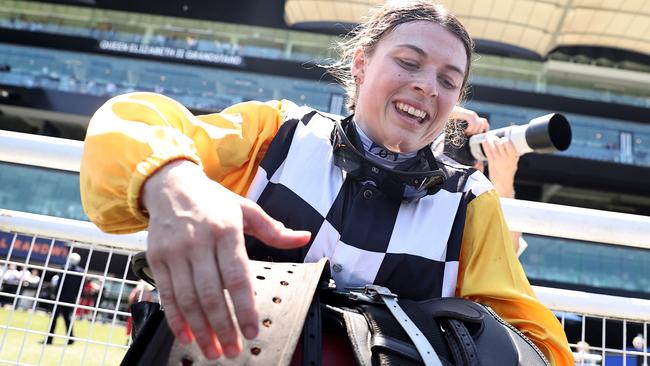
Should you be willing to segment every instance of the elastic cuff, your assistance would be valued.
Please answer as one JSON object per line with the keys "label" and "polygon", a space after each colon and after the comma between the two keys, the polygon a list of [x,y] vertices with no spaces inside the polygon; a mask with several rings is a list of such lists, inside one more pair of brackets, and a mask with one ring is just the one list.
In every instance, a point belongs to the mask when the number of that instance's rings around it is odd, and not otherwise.
{"label": "elastic cuff", "polygon": [[149,218],[148,213],[141,203],[141,196],[142,190],[147,179],[164,166],[174,161],[181,160],[188,160],[198,165],[203,168],[202,164],[197,155],[180,153],[178,154],[165,156],[153,155],[138,163],[129,183],[127,194],[127,200],[129,209],[134,217],[143,222],[148,222]]}

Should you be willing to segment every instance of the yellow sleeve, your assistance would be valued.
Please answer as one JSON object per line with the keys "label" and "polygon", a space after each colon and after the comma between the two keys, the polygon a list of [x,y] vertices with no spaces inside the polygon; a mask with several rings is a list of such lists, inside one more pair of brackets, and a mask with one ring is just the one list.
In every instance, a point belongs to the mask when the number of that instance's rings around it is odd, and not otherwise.
{"label": "yellow sleeve", "polygon": [[245,194],[255,174],[257,167],[281,124],[286,110],[291,105],[288,101],[248,102],[235,105],[217,114],[194,116],[184,106],[170,98],[152,93],[132,93],[113,98],[104,104],[91,119],[84,145],[80,174],[80,186],[82,203],[89,218],[104,231],[114,233],[127,233],[145,229],[149,219],[142,211],[140,205],[140,195],[142,187],[147,178],[164,165],[174,160],[185,159],[200,165],[208,176],[237,194]]}
{"label": "yellow sleeve", "polygon": [[468,206],[466,221],[462,242],[457,295],[490,306],[505,320],[513,325],[534,342],[554,365],[573,365],[574,361],[564,332],[559,322],[552,312],[538,301],[534,294],[523,269],[514,251],[510,234],[504,218],[496,191],[491,190],[476,197]]}

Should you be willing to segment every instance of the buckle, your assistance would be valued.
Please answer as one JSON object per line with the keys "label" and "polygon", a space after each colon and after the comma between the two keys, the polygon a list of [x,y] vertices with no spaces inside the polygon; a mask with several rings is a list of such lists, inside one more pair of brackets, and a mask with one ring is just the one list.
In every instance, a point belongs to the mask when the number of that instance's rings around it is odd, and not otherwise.
{"label": "buckle", "polygon": [[394,299],[397,298],[397,295],[392,293],[388,288],[381,286],[369,284],[362,287],[351,287],[344,289],[348,292],[345,293],[353,300],[358,300],[373,303],[385,303],[384,299],[385,297]]}
{"label": "buckle", "polygon": [[443,366],[442,363],[434,349],[427,339],[399,305],[397,299],[397,295],[392,293],[388,288],[376,285],[367,285],[363,287],[346,288],[348,296],[352,299],[378,304],[385,304],[388,310],[412,341],[426,366]]}

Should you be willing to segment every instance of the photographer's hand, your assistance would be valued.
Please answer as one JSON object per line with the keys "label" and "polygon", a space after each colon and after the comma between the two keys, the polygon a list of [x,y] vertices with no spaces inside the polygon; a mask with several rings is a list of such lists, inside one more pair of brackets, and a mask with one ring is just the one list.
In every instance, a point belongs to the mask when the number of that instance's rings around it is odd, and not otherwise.
{"label": "photographer's hand", "polygon": [[501,197],[514,198],[514,178],[517,171],[519,156],[512,142],[506,137],[500,138],[491,134],[487,134],[486,140],[482,142],[483,150],[488,160],[489,177],[494,185],[497,192]]}
{"label": "photographer's hand", "polygon": [[[281,223],[271,218],[256,204],[231,192],[219,184],[209,179],[197,164],[182,160],[167,164],[147,180],[143,188],[143,204],[150,214],[147,259],[154,275],[169,327],[179,341],[187,345],[194,337],[207,359],[215,359],[224,354],[231,359],[241,352],[242,344],[237,331],[238,325],[245,337],[250,339],[256,337],[258,330],[258,319],[248,267],[248,259],[244,244],[244,233],[254,236],[269,245],[280,248],[300,247],[309,241],[310,232],[289,230]],[[228,311],[224,290],[228,290],[234,306],[237,324]]]}

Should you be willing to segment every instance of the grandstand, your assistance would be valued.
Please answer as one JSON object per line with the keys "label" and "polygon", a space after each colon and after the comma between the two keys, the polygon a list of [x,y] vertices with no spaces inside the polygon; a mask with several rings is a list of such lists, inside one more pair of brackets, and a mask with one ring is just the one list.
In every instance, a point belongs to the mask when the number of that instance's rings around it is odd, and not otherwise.
{"label": "grandstand", "polygon": [[[64,145],[77,152],[91,113],[111,96],[137,90],[158,92],[175,98],[196,113],[212,113],[240,101],[285,98],[336,114],[344,114],[344,91],[319,67],[335,58],[330,47],[376,1],[360,2],[334,0],[326,7],[309,0],[251,0],[207,5],[200,1],[164,2],[68,1],[30,1],[0,0],[0,130],[72,140],[30,140],[18,135],[2,135],[0,142],[33,151]],[[644,0],[597,4],[587,1],[444,1],[468,26],[477,42],[478,52],[471,80],[473,90],[466,105],[489,118],[493,128],[525,123],[537,116],[552,112],[563,112],[572,123],[573,141],[569,150],[551,155],[529,154],[521,158],[515,183],[516,199],[621,213],[621,219],[645,225],[650,214],[650,107],[650,7]],[[46,328],[24,335],[42,312],[14,312],[27,318],[21,324],[6,309],[0,319],[0,363],[37,364],[90,364],[91,352],[102,352],[97,364],[115,364],[128,343],[122,332],[126,317],[126,299],[136,280],[127,268],[132,254],[143,247],[141,238],[119,239],[87,234],[73,152],[71,164],[46,153],[27,157],[6,146],[0,146],[0,216],[26,217],[30,225],[0,222],[0,270],[15,264],[46,271],[36,289],[38,294],[55,273],[64,273],[65,254],[74,249],[82,254],[88,280],[104,281],[94,306],[89,306],[88,331],[78,340],[89,340],[76,357],[59,348],[54,355],[36,348],[36,356],[26,356],[35,334],[40,336]],[[621,231],[621,241],[606,240],[602,236],[537,232],[533,223],[517,223],[515,215],[507,216],[511,227],[520,225],[529,246],[520,259],[532,283],[542,288],[575,291],[620,299],[609,303],[643,309],[627,318],[621,309],[584,311],[559,304],[556,308],[576,353],[579,341],[588,341],[598,365],[640,365],[648,359],[648,351],[635,349],[632,341],[637,334],[648,340],[650,288],[650,240],[629,238]],[[10,299],[10,309],[16,309],[22,299],[26,309],[46,311],[57,301],[7,292],[4,285],[2,295]],[[66,232],[38,226],[54,216]],[[591,225],[585,221],[574,231],[587,230]],[[591,220],[579,210],[576,217]],[[44,245],[42,256],[34,247]]]}

